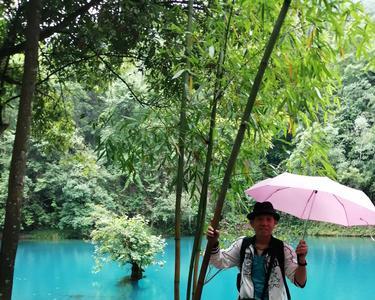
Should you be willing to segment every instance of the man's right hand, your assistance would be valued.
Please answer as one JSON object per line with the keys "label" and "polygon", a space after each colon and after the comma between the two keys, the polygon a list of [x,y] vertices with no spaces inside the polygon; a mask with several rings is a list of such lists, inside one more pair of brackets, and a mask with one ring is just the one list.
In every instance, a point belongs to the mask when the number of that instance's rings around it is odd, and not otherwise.
{"label": "man's right hand", "polygon": [[218,243],[219,236],[220,234],[219,230],[216,230],[210,225],[209,224],[206,235],[207,239],[211,241],[214,244]]}

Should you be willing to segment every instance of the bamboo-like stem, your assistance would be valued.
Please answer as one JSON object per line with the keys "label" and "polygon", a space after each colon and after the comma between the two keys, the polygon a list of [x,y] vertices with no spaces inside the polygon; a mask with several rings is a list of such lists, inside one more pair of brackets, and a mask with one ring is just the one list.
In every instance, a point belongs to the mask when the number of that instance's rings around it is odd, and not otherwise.
{"label": "bamboo-like stem", "polygon": [[197,220],[197,228],[195,235],[191,256],[188,279],[186,299],[189,300],[191,292],[191,283],[194,270],[193,291],[196,291],[197,281],[197,271],[200,254],[202,238],[206,214],[208,189],[209,185],[210,173],[214,141],[214,133],[216,125],[216,115],[218,102],[219,102],[223,95],[222,89],[223,67],[225,60],[230,26],[233,10],[235,0],[233,0],[225,32],[223,45],[219,55],[217,64],[215,85],[210,117],[210,124],[208,138],[208,144],[203,178],[202,187],[200,195],[199,208]]}
{"label": "bamboo-like stem", "polygon": [[188,9],[188,22],[186,36],[186,67],[184,85],[184,94],[181,100],[180,115],[178,158],[178,165],[176,189],[175,221],[175,264],[174,287],[174,300],[180,300],[180,255],[181,249],[180,245],[181,239],[181,205],[182,193],[184,182],[184,160],[185,144],[187,123],[186,116],[186,105],[190,97],[192,85],[192,77],[190,71],[190,60],[192,44],[192,39],[191,35],[192,31],[193,4],[194,0],[189,0]]}
{"label": "bamboo-like stem", "polygon": [[[270,57],[280,32],[280,30],[289,8],[291,0],[285,0],[279,14],[274,27],[258,69],[243,115],[240,126],[237,133],[227,165],[221,187],[218,197],[215,210],[214,217],[211,224],[214,229],[218,228],[223,205],[230,182],[231,175],[243,140],[245,132],[248,126],[248,121],[257,95]],[[196,291],[195,291],[193,299],[196,300],[200,300],[203,288],[206,273],[213,245],[210,239],[206,247],[205,253],[201,267]]]}

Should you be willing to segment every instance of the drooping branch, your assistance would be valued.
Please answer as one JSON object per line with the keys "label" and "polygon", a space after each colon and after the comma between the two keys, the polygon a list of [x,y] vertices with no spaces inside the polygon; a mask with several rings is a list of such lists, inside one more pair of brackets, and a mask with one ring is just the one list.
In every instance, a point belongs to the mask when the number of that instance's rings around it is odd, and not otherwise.
{"label": "drooping branch", "polygon": [[[8,29],[8,33],[5,38],[2,46],[9,46],[14,45],[17,34],[15,33],[17,32],[16,27],[20,17],[21,13],[24,9],[26,2],[21,4],[16,13],[14,19],[14,21],[9,24]],[[17,82],[8,76],[7,75],[9,64],[10,58],[11,57],[7,56],[6,57],[0,58],[0,65],[2,68],[0,78],[0,96],[1,94],[2,96],[5,91],[4,86],[6,81],[7,82],[13,84],[21,84],[21,82]],[[2,113],[4,106],[0,111]]]}
{"label": "drooping branch", "polygon": [[132,96],[141,106],[149,106],[149,103],[146,102],[140,99],[133,90],[132,88],[123,77],[114,70],[113,69],[108,62],[106,62],[99,54],[98,56],[99,60],[101,60],[108,70],[114,75],[122,82],[125,84]]}
{"label": "drooping branch", "polygon": [[6,75],[2,75],[0,79],[3,83],[4,82],[15,85],[20,85],[23,83],[19,81]]}
{"label": "drooping branch", "polygon": [[13,96],[8,99],[4,101],[5,102],[0,104],[4,107],[7,105],[9,105],[10,102],[20,97],[22,95],[18,94],[14,96]]}
{"label": "drooping branch", "polygon": [[[40,34],[39,41],[42,41],[56,33],[60,32],[62,30],[72,23],[78,17],[84,14],[91,8],[103,1],[104,0],[92,0],[64,18],[61,22],[54,26],[48,27],[42,30]],[[6,57],[24,51],[27,42],[22,42],[16,45],[8,45],[4,45],[0,50],[0,58]]]}

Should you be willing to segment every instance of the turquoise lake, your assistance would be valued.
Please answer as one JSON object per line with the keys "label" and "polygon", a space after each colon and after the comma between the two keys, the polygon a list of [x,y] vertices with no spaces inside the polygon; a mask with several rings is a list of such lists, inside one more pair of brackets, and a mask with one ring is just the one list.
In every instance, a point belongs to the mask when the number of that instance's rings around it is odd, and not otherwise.
{"label": "turquoise lake", "polygon": [[[174,240],[168,238],[164,256],[165,263],[164,267],[152,266],[147,268],[145,273],[146,277],[137,283],[124,283],[123,278],[130,274],[130,267],[120,267],[114,263],[106,265],[99,273],[92,273],[94,262],[92,255],[94,247],[89,243],[78,241],[43,242],[23,241],[19,245],[16,262],[13,295],[12,300],[46,300],[89,299],[118,300],[122,299],[153,300],[164,300],[173,299],[174,266]],[[288,282],[293,300],[300,299],[304,300],[365,299],[375,299],[375,242],[369,238],[308,238],[309,249],[308,260],[308,281],[305,289],[298,289]],[[236,299],[235,279],[237,270],[231,269],[221,272],[206,285],[204,289],[202,299]],[[182,238],[181,285],[181,299],[185,299],[185,295],[188,267],[192,242],[192,238]],[[215,272],[214,268],[211,273]]]}

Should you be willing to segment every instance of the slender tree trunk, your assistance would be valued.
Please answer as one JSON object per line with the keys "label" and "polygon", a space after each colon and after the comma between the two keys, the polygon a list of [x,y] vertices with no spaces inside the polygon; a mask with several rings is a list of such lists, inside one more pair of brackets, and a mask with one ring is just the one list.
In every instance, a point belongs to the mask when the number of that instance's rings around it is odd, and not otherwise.
{"label": "slender tree trunk", "polygon": [[[291,0],[284,0],[284,2],[270,38],[259,66],[258,71],[253,84],[244,112],[239,129],[238,130],[227,165],[220,191],[218,197],[214,217],[211,224],[214,229],[218,228],[223,205],[232,173],[244,136],[246,130],[248,126],[248,121],[258,92],[260,88],[260,85],[270,57],[280,32],[281,27],[288,11]],[[200,271],[197,287],[193,299],[197,300],[201,299],[201,296],[207,269],[213,244],[209,241],[207,244],[203,261]]]}
{"label": "slender tree trunk", "polygon": [[186,300],[190,299],[192,277],[194,272],[193,283],[193,294],[196,289],[197,283],[198,266],[200,254],[202,238],[206,214],[207,198],[209,185],[210,173],[214,141],[214,133],[216,125],[216,115],[218,102],[219,102],[223,95],[222,87],[223,67],[225,60],[231,20],[233,12],[234,0],[233,0],[225,32],[223,45],[219,55],[217,66],[215,84],[210,119],[210,124],[208,138],[208,145],[205,164],[205,168],[203,178],[202,187],[200,195],[199,210],[198,212],[197,225],[191,257],[189,270]]}
{"label": "slender tree trunk", "polygon": [[20,214],[23,191],[24,178],[26,166],[27,143],[29,136],[31,123],[32,107],[32,99],[34,94],[38,63],[38,48],[40,16],[41,5],[40,0],[31,0],[28,4],[27,13],[26,43],[24,69],[21,94],[16,131],[9,177],[8,194],[0,256],[0,295],[2,300],[10,300],[12,292],[14,268],[19,236],[20,226]]}
{"label": "slender tree trunk", "polygon": [[184,84],[184,94],[181,100],[180,115],[179,140],[179,152],[178,167],[176,191],[175,220],[175,265],[174,288],[174,300],[180,300],[180,251],[181,229],[181,205],[182,193],[184,182],[184,162],[185,142],[187,122],[186,117],[186,104],[189,98],[192,85],[192,77],[190,73],[190,56],[192,45],[191,33],[192,29],[193,0],[189,0],[188,7],[188,21],[186,37],[186,68]]}
{"label": "slender tree trunk", "polygon": [[[8,128],[9,124],[6,122],[4,122],[3,117],[3,113],[5,110],[5,106],[3,106],[0,102],[0,138],[1,138],[5,130]],[[2,93],[1,87],[0,90],[0,97]]]}
{"label": "slender tree trunk", "polygon": [[136,281],[137,281],[143,278],[143,271],[141,267],[136,263],[132,263],[131,278],[131,280]]}

